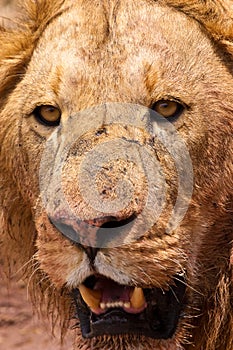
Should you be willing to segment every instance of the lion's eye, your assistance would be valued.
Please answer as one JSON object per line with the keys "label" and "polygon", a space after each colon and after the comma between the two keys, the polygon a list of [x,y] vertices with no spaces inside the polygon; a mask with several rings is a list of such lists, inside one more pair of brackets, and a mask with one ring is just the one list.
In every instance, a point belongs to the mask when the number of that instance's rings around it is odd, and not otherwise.
{"label": "lion's eye", "polygon": [[158,100],[151,108],[161,115],[166,118],[177,117],[181,114],[184,108],[181,104],[175,101],[169,100]]}
{"label": "lion's eye", "polygon": [[40,123],[50,126],[55,126],[59,125],[61,117],[61,111],[56,107],[49,105],[41,105],[43,106],[39,106],[34,110],[34,114],[36,118]]}

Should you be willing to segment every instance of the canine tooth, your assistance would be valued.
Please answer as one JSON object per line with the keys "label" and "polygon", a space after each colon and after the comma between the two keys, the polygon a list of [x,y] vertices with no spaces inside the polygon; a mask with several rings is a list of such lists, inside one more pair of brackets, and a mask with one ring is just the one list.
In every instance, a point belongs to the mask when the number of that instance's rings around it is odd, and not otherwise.
{"label": "canine tooth", "polygon": [[83,284],[79,286],[79,290],[81,294],[83,299],[88,306],[92,309],[95,309],[99,307],[101,296],[101,292],[99,291],[92,290],[86,287]]}
{"label": "canine tooth", "polygon": [[118,307],[123,307],[124,305],[124,304],[121,300],[118,304]]}
{"label": "canine tooth", "polygon": [[145,297],[142,288],[135,287],[135,288],[132,295],[130,299],[131,305],[133,308],[138,309],[139,309],[145,305]]}
{"label": "canine tooth", "polygon": [[131,305],[130,302],[125,302],[124,305],[125,308],[130,308]]}

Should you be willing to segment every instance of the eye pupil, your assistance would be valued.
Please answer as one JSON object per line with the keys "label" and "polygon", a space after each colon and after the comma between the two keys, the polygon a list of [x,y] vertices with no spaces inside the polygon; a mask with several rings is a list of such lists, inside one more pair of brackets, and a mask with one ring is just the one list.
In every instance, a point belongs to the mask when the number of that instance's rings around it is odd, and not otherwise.
{"label": "eye pupil", "polygon": [[181,104],[175,101],[167,100],[159,100],[154,104],[152,108],[158,113],[164,117],[166,118],[177,117],[180,115],[184,108],[183,107]]}
{"label": "eye pupil", "polygon": [[42,124],[49,126],[55,126],[59,125],[61,117],[61,112],[58,108],[51,105],[41,105],[43,106],[39,106],[34,110],[34,114],[37,120]]}

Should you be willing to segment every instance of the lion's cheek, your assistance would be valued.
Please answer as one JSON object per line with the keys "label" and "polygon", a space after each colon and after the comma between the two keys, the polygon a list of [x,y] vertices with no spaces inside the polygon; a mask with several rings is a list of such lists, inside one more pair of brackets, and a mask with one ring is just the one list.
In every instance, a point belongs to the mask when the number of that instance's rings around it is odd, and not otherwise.
{"label": "lion's cheek", "polygon": [[40,240],[38,240],[38,259],[40,264],[40,268],[47,274],[53,283],[57,288],[61,288],[65,285],[69,275],[74,268],[79,265],[81,260],[79,256],[72,247],[68,247],[64,250],[58,240],[55,245],[54,242],[50,242],[42,246]]}
{"label": "lion's cheek", "polygon": [[47,218],[42,216],[36,219],[36,226],[38,235],[36,243],[38,251],[37,250],[36,257],[40,265],[40,269],[47,274],[57,289],[64,286],[69,278],[73,271],[79,267],[83,259],[83,254],[77,247],[73,245],[60,234],[49,222]]}

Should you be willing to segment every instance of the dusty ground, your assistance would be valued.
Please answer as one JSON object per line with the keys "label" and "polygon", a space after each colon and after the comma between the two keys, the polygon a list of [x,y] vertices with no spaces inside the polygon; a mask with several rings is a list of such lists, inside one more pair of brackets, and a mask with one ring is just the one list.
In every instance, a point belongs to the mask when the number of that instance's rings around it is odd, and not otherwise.
{"label": "dusty ground", "polygon": [[[53,350],[60,350],[59,342],[53,338],[38,319],[34,316],[29,302],[27,299],[26,287],[22,284],[16,284],[15,282],[11,282],[9,286],[1,283],[0,290],[0,349],[3,350]],[[65,350],[69,350],[70,346],[65,348]]]}

